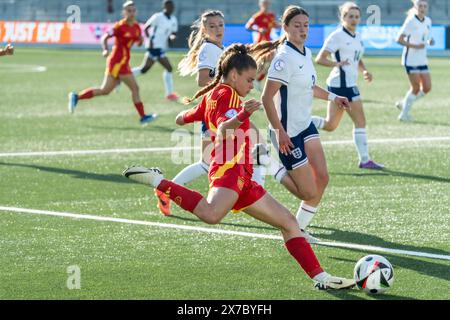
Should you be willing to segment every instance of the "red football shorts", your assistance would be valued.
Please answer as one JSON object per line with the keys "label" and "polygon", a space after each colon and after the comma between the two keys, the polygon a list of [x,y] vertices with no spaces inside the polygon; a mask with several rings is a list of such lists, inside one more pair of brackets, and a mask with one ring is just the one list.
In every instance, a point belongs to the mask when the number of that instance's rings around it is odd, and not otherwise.
{"label": "red football shorts", "polygon": [[106,73],[111,76],[118,79],[119,75],[127,75],[132,74],[132,71],[130,67],[128,59],[125,57],[121,59],[116,59],[118,58],[111,57],[111,58],[107,60],[107,64]]}
{"label": "red football shorts", "polygon": [[247,173],[242,174],[242,170],[237,170],[233,168],[226,171],[223,176],[219,177],[214,177],[214,173],[210,171],[209,181],[210,179],[210,187],[221,187],[233,190],[239,195],[238,199],[233,208],[233,211],[242,211],[246,208],[250,206],[260,199],[266,194],[266,190],[262,186],[255,182],[251,180],[251,176]]}

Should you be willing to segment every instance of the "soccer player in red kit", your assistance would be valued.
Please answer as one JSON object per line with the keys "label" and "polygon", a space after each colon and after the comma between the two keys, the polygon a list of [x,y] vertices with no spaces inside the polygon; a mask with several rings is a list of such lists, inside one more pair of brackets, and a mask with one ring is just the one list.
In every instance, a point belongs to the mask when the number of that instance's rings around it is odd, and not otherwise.
{"label": "soccer player in red kit", "polygon": [[274,13],[269,11],[270,2],[267,0],[260,0],[259,3],[260,10],[252,16],[246,25],[246,29],[250,31],[254,31],[258,33],[255,44],[263,41],[270,41],[271,39],[270,35],[273,28],[278,26]]}
{"label": "soccer player in red kit", "polygon": [[[255,43],[259,43],[263,41],[271,41],[271,32],[273,28],[279,27],[274,13],[269,11],[270,2],[267,0],[260,0],[259,3],[260,10],[252,16],[246,25],[246,30],[257,32],[257,37]],[[260,66],[258,74],[256,80],[254,84],[258,91],[262,91],[263,81],[266,76],[267,70],[269,66],[267,65],[265,66]]]}
{"label": "soccer player in red kit", "polygon": [[[79,100],[90,99],[97,96],[108,95],[116,86],[121,81],[127,85],[132,93],[132,99],[136,109],[140,117],[140,123],[143,125],[147,124],[156,118],[156,114],[146,115],[144,111],[144,106],[141,100],[139,92],[139,88],[133,75],[129,64],[131,47],[135,44],[142,45],[143,39],[140,26],[136,20],[136,8],[133,1],[128,1],[123,4],[123,19],[114,25],[112,32],[105,34],[102,39],[103,56],[107,58],[105,77],[101,88],[88,88],[78,94],[74,92],[69,93],[69,111],[73,113]],[[115,44],[110,55],[109,53],[107,40],[115,36]]]}
{"label": "soccer player in red kit", "polygon": [[251,161],[249,132],[251,115],[260,108],[261,103],[253,99],[242,103],[239,97],[245,97],[252,89],[257,67],[255,60],[247,53],[246,45],[234,44],[225,50],[218,63],[217,74],[213,81],[194,95],[194,100],[203,95],[202,102],[192,109],[180,113],[176,120],[177,124],[182,125],[196,121],[204,121],[211,132],[211,136],[215,145],[211,155],[211,163],[209,171],[210,190],[206,199],[197,192],[163,178],[162,172],[157,168],[147,168],[139,166],[130,167],[123,172],[124,176],[139,183],[154,187],[163,192],[180,207],[191,212],[207,224],[218,224],[230,210],[242,211],[281,230],[287,249],[314,282],[317,289],[346,289],[354,286],[354,280],[334,277],[325,272],[322,268],[310,245],[305,239],[294,216],[262,187],[251,179],[253,170]]}

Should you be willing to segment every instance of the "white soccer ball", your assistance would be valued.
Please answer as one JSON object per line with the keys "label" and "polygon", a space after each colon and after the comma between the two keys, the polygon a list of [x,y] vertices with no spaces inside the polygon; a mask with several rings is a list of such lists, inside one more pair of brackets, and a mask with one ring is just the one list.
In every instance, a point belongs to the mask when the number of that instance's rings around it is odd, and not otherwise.
{"label": "white soccer ball", "polygon": [[354,274],[354,279],[358,288],[369,294],[378,294],[383,293],[393,285],[394,279],[394,274],[392,264],[385,258],[378,255],[367,255],[359,260],[355,265]]}

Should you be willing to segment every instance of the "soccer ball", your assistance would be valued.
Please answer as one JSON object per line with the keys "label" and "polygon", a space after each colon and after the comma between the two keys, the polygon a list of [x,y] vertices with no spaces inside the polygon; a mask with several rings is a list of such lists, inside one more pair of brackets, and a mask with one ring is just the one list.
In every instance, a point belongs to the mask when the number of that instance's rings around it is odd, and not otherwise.
{"label": "soccer ball", "polygon": [[355,265],[354,274],[354,279],[358,288],[369,294],[378,294],[383,293],[393,285],[394,277],[393,267],[387,259],[378,255],[367,255],[359,260]]}

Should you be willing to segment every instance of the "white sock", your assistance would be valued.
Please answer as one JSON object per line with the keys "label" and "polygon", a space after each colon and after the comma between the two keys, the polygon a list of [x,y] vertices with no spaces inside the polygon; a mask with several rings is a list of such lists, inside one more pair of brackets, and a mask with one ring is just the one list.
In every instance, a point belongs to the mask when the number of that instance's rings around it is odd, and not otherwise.
{"label": "white sock", "polygon": [[326,281],[325,280],[329,277],[331,276],[326,272],[324,271],[320,273],[313,278],[313,280],[320,282]]}
{"label": "white sock", "polygon": [[265,176],[267,172],[267,168],[265,166],[261,165],[253,165],[253,171],[252,180],[256,182],[262,186],[263,188],[265,184]]}
{"label": "white sock", "polygon": [[299,224],[300,228],[300,229],[305,230],[310,223],[314,216],[317,211],[317,208],[305,204],[303,200],[297,213],[297,220]]}
{"label": "white sock", "polygon": [[354,142],[358,153],[359,157],[361,163],[365,163],[370,160],[367,139],[366,129],[364,128],[354,128],[353,133]]}
{"label": "white sock", "polygon": [[281,183],[284,177],[288,175],[288,172],[286,168],[282,165],[281,164],[275,172],[274,175],[275,180],[280,183]]}
{"label": "white sock", "polygon": [[132,68],[132,72],[134,76],[135,77],[136,77],[142,74],[141,69],[140,67],[134,67],[136,68]]}
{"label": "white sock", "polygon": [[325,124],[325,119],[321,117],[317,116],[312,116],[312,121],[316,128],[319,129],[323,129],[323,128]]}
{"label": "white sock", "polygon": [[178,184],[183,185],[184,185],[198,178],[199,177],[208,173],[209,166],[202,161],[197,162],[186,167],[180,172],[178,173],[172,181]]}
{"label": "white sock", "polygon": [[413,94],[411,90],[409,91],[408,91],[404,98],[402,102],[402,107],[403,105],[402,111],[400,115],[402,117],[404,117],[408,115],[413,104],[417,97],[417,96]]}
{"label": "white sock", "polygon": [[173,82],[172,73],[165,70],[163,73],[163,78],[166,92],[166,96],[171,95],[169,94],[173,93]]}

